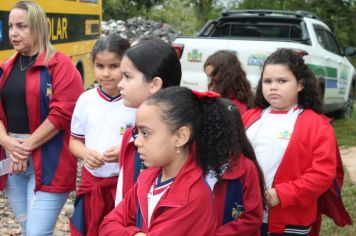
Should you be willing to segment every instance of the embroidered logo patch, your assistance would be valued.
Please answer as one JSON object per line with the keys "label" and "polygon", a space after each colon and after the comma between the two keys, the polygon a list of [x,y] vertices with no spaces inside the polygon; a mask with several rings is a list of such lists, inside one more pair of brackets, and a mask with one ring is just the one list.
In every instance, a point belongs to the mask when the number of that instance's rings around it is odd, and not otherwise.
{"label": "embroidered logo patch", "polygon": [[52,84],[47,83],[47,85],[46,96],[50,98],[52,97]]}
{"label": "embroidered logo patch", "polygon": [[292,133],[287,130],[280,132],[278,136],[279,139],[288,140],[290,140]]}
{"label": "embroidered logo patch", "polygon": [[243,206],[238,204],[235,201],[234,206],[232,209],[231,215],[233,219],[235,219],[239,218],[244,211],[244,210]]}

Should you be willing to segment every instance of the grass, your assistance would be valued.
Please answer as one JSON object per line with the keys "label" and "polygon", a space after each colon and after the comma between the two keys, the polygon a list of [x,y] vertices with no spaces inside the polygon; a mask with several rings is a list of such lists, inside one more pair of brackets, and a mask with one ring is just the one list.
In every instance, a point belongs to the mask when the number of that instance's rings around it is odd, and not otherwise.
{"label": "grass", "polygon": [[[355,225],[343,227],[337,227],[328,217],[323,217],[322,225],[320,235],[323,236],[356,236],[356,183],[352,182],[349,175],[345,169],[344,185],[342,191],[342,196],[345,206],[351,217]],[[336,136],[340,146],[345,148],[346,147],[356,146],[356,105],[355,102],[353,116],[347,120],[346,118],[340,119],[336,119],[332,121]]]}
{"label": "grass", "polygon": [[332,124],[334,128],[338,142],[340,146],[345,147],[356,146],[356,101],[354,104],[354,110],[353,114],[351,118],[336,119],[332,121]]}
{"label": "grass", "polygon": [[334,224],[332,220],[327,217],[323,217],[320,235],[323,236],[355,236],[356,234],[356,184],[352,182],[348,174],[349,173],[345,173],[344,186],[343,184],[342,195],[343,201],[347,210],[349,213],[354,223],[353,225],[344,227],[339,227]]}

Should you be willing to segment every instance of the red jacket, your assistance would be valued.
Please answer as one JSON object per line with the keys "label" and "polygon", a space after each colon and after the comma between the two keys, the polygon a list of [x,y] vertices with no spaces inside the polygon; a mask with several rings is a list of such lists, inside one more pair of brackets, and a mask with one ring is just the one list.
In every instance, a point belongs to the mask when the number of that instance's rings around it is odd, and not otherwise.
{"label": "red jacket", "polygon": [[122,193],[122,198],[124,198],[126,194],[135,183],[134,179],[135,159],[135,153],[137,152],[137,148],[135,147],[134,142],[133,136],[132,134],[134,127],[131,127],[126,130],[122,138],[121,148],[119,156],[119,163],[120,169],[123,173],[123,185],[121,195]]}
{"label": "red jacket", "polygon": [[231,100],[235,105],[238,109],[239,110],[241,117],[248,109],[248,108],[247,104],[241,102],[235,97],[230,97],[229,100]]}
{"label": "red jacket", "polygon": [[71,235],[75,236],[79,236],[83,235],[92,236],[98,235],[99,227],[103,219],[114,207],[114,201],[115,197],[117,180],[117,175],[109,178],[101,178],[93,176],[83,165],[82,172],[82,182],[78,191],[73,216],[71,220],[70,225]]}
{"label": "red jacket", "polygon": [[[77,163],[76,158],[71,155],[68,146],[70,134],[69,130],[72,113],[76,102],[83,89],[82,80],[79,73],[73,65],[69,58],[61,53],[56,52],[46,65],[45,58],[45,52],[42,52],[37,58],[33,66],[27,71],[26,78],[26,97],[29,120],[29,126],[31,135],[47,118],[60,132],[47,142],[33,151],[32,155],[34,166],[36,182],[35,191],[56,192],[69,192],[75,189]],[[0,66],[0,91],[8,77],[19,54],[16,55]],[[6,128],[6,116],[0,102],[0,117]],[[1,179],[0,189],[4,188],[6,181],[6,177]],[[1,158],[5,158],[3,154]]]}
{"label": "red jacket", "polygon": [[[123,201],[110,213],[105,217],[100,229],[99,235],[116,235],[129,236],[139,232],[143,232],[150,236],[159,235],[181,236],[185,235],[204,236],[212,235],[216,228],[214,218],[212,196],[209,186],[205,182],[202,175],[202,171],[197,165],[192,155],[184,165],[180,172],[179,172],[171,186],[163,196],[153,212],[150,227],[147,226],[148,216],[148,208],[147,195],[154,181],[162,170],[158,168],[150,168],[145,170],[139,175],[137,183],[130,190],[126,195]],[[136,218],[138,206],[140,208],[143,218],[142,229],[136,228]]]}
{"label": "red jacket", "polygon": [[[260,236],[260,227],[262,223],[263,213],[263,207],[262,194],[260,190],[260,179],[258,171],[255,164],[245,156],[241,155],[236,165],[235,164],[223,174],[221,183],[216,183],[214,187],[214,199],[215,217],[218,223],[218,228],[214,235],[229,236],[241,235],[248,236],[253,235]],[[224,220],[226,212],[229,215],[234,214],[234,210],[236,213],[236,205],[233,209],[225,207],[232,197],[236,203],[236,196],[228,196],[228,192],[237,195],[231,190],[230,184],[235,184],[235,180],[240,180],[242,184],[241,194],[242,198],[243,211],[240,216],[231,221],[223,225]]]}
{"label": "red jacket", "polygon": [[[286,225],[310,226],[316,221],[317,211],[317,200],[331,185],[336,175],[336,152],[337,148],[336,141],[332,126],[329,123],[329,119],[306,108],[299,116],[296,121],[293,133],[282,160],[279,166],[274,179],[273,186],[276,190],[281,203],[269,209],[269,231],[272,233],[283,233]],[[257,120],[261,117],[261,109],[253,109],[246,112],[243,117],[244,124],[246,129]]]}

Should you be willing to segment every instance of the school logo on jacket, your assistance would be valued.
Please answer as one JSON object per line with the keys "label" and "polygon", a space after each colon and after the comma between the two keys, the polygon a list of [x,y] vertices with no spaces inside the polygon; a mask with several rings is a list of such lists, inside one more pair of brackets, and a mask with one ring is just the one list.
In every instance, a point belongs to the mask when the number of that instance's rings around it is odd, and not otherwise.
{"label": "school logo on jacket", "polygon": [[234,204],[234,207],[232,209],[231,215],[233,219],[236,219],[240,217],[241,215],[242,213],[243,215],[244,210],[243,206],[238,204],[236,201]]}
{"label": "school logo on jacket", "polygon": [[47,84],[46,95],[50,100],[52,96],[52,84],[48,83]]}
{"label": "school logo on jacket", "polygon": [[279,139],[286,140],[290,140],[291,136],[292,136],[292,132],[288,131],[290,130],[285,130],[281,132],[280,132],[278,136]]}

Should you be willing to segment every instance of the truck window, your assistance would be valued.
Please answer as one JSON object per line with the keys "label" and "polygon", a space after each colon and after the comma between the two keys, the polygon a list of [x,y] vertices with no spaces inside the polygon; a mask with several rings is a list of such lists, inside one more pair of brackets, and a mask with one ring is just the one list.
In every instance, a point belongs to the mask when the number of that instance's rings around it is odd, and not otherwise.
{"label": "truck window", "polygon": [[315,31],[318,42],[323,48],[329,51],[338,55],[340,55],[342,54],[340,48],[340,47],[337,41],[330,31],[323,27],[324,26],[317,25],[313,25],[313,27]]}
{"label": "truck window", "polygon": [[211,37],[247,37],[263,39],[272,39],[293,40],[302,41],[302,31],[301,27],[300,22],[283,23],[277,22],[264,22],[253,20],[252,21],[238,22],[226,22],[217,26],[212,32]]}
{"label": "truck window", "polygon": [[238,37],[250,37],[265,38],[269,38],[290,39],[297,40],[302,38],[301,31],[300,27],[292,25],[277,25],[268,24],[264,25],[233,25],[232,28],[231,32],[231,36]]}

